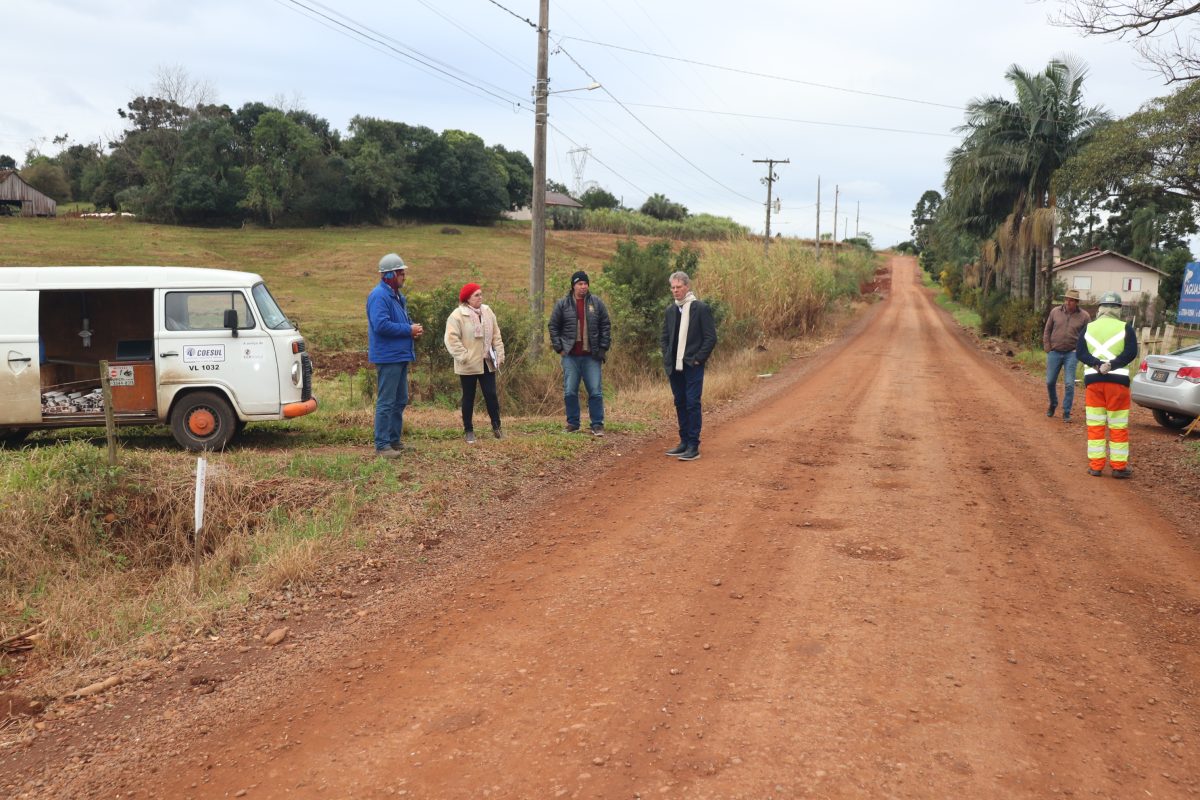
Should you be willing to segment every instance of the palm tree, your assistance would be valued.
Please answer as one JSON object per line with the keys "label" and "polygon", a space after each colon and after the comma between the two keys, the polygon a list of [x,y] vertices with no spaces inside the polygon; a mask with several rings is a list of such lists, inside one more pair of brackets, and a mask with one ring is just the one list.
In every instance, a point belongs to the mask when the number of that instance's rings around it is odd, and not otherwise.
{"label": "palm tree", "polygon": [[966,137],[948,156],[946,211],[968,231],[981,238],[991,237],[1008,287],[1020,297],[1032,297],[1039,305],[1048,294],[1049,264],[1056,229],[1055,208],[1057,201],[1050,185],[1055,171],[1085,144],[1110,115],[1101,107],[1083,107],[1082,86],[1088,70],[1076,59],[1054,59],[1041,72],[1031,73],[1014,64],[1005,74],[1016,93],[1015,102],[997,96],[975,100],[967,106],[965,123],[958,130]]}

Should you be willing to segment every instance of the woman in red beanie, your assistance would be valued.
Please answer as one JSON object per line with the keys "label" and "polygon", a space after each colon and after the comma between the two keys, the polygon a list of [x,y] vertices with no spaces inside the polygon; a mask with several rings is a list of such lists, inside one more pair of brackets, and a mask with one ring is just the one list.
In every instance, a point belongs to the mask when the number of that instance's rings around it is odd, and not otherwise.
{"label": "woman in red beanie", "polygon": [[454,361],[455,372],[459,375],[462,388],[461,406],[465,441],[472,445],[476,441],[473,429],[473,411],[477,386],[481,388],[495,438],[502,438],[500,412],[496,384],[496,374],[504,359],[504,347],[499,326],[493,310],[483,303],[482,289],[476,282],[463,285],[459,295],[460,304],[449,316],[446,323],[444,342]]}

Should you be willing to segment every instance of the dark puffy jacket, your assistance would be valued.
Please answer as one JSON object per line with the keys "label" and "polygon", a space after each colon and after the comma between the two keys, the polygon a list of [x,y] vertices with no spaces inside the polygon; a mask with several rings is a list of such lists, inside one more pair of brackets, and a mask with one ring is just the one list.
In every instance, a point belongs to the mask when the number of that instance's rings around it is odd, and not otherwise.
{"label": "dark puffy jacket", "polygon": [[[577,309],[573,293],[557,301],[551,314],[548,325],[551,347],[557,353],[568,353],[574,345],[577,333]],[[588,337],[591,354],[600,361],[604,361],[607,352],[611,347],[611,324],[608,312],[603,302],[596,296],[589,293],[584,298],[587,320]]]}
{"label": "dark puffy jacket", "polygon": [[[685,365],[693,366],[704,365],[718,342],[714,318],[708,306],[700,300],[693,300],[691,306],[687,339],[685,343],[684,358]],[[672,301],[666,308],[660,343],[663,356],[664,368],[669,376],[674,370],[676,358],[675,345],[678,336],[681,314],[678,306]]]}

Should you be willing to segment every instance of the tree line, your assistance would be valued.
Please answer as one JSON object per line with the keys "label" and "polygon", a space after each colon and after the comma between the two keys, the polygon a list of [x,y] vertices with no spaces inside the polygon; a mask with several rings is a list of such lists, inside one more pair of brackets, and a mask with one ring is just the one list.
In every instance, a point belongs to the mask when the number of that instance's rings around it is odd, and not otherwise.
{"label": "tree line", "polygon": [[[361,116],[354,117],[344,137],[325,120],[305,110],[285,110],[260,102],[249,102],[235,110],[226,105],[181,103],[166,97],[138,96],[117,112],[127,125],[117,142],[72,145],[64,134],[53,142],[66,147],[53,157],[30,151],[20,173],[27,182],[60,202],[87,201],[102,209],[130,211],[149,221],[204,225],[226,225],[251,220],[270,225],[377,223],[392,217],[474,223],[492,222],[504,212],[531,203],[533,166],[526,154],[486,143],[479,135],[459,130],[434,131],[427,127]],[[0,156],[0,168],[17,166],[12,156]]]}
{"label": "tree line", "polygon": [[985,331],[1019,337],[1040,332],[1040,321],[1062,289],[1051,283],[1055,249],[1065,258],[1096,248],[1115,250],[1165,272],[1154,306],[1159,315],[1174,312],[1185,266],[1192,258],[1187,239],[1198,231],[1195,206],[1200,199],[1200,184],[1195,165],[1200,162],[1200,139],[1189,134],[1200,126],[1200,84],[1190,79],[1168,96],[1151,100],[1134,113],[1119,120],[1102,107],[1085,105],[1083,89],[1088,71],[1081,61],[1055,59],[1036,73],[1014,65],[1005,73],[1014,97],[983,97],[968,103],[962,127],[963,142],[949,153],[943,191],[927,190],[914,207],[911,248],[920,254],[923,267],[941,278],[954,297],[979,311]]}

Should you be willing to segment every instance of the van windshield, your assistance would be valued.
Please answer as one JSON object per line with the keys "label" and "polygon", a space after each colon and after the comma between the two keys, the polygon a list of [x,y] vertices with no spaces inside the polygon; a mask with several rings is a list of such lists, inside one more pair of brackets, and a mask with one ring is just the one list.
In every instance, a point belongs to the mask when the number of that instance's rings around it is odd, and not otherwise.
{"label": "van windshield", "polygon": [[280,330],[294,327],[280,308],[267,289],[264,283],[259,283],[254,286],[251,291],[266,327],[276,330]]}

